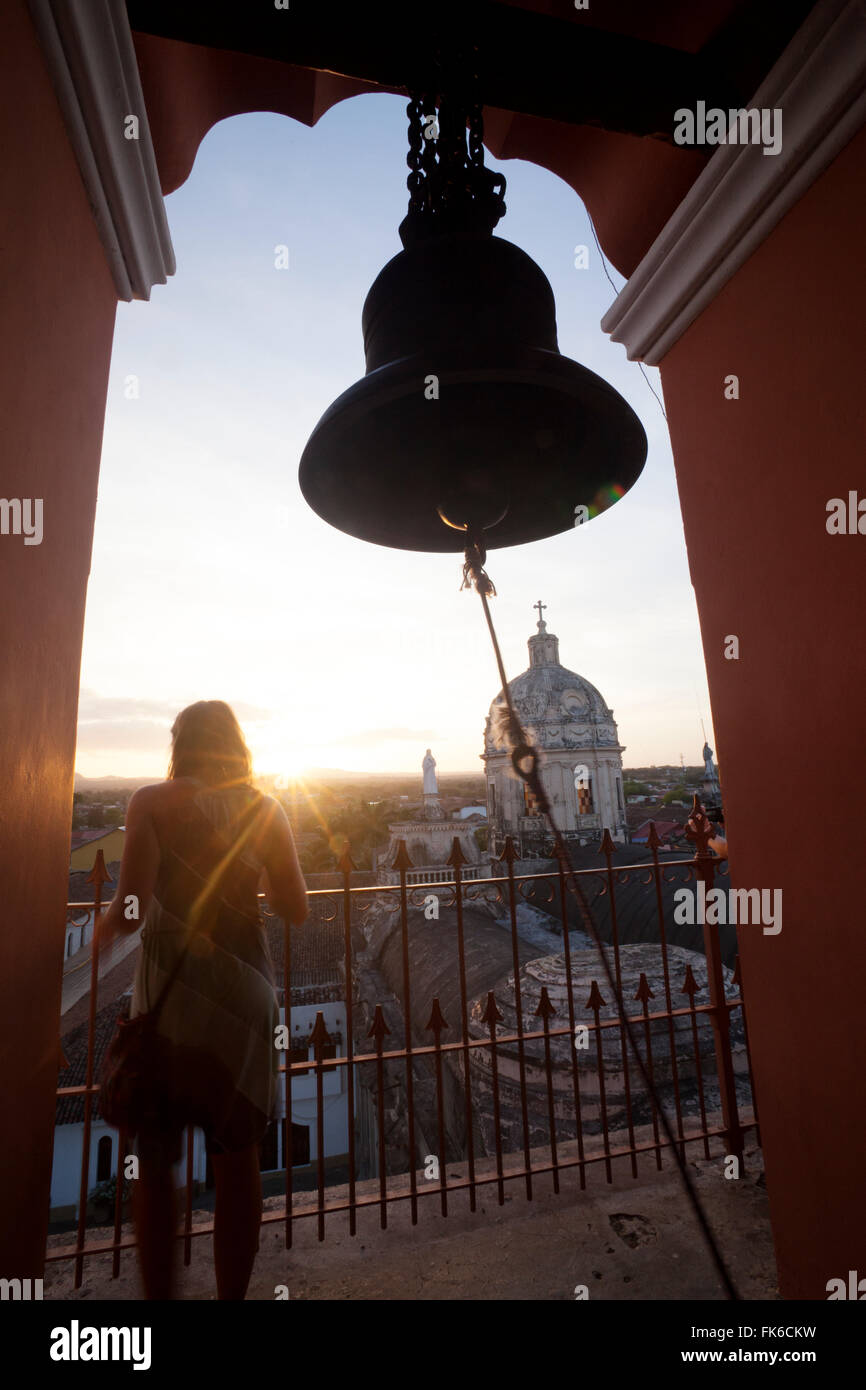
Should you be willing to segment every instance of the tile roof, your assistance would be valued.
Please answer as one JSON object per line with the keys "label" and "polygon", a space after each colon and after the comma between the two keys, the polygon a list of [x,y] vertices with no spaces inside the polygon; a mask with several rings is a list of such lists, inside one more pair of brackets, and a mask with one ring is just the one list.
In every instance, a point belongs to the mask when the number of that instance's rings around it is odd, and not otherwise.
{"label": "tile roof", "polygon": [[[115,999],[132,988],[138,959],[138,950],[134,949],[115,965],[109,967],[99,978],[99,996],[104,999]],[[82,1021],[86,1021],[89,1015],[90,994],[89,989],[63,1013],[61,1024],[64,1038],[70,1034]],[[89,977],[89,963],[85,968]]]}
{"label": "tile roof", "polygon": [[[617,930],[620,943],[660,942],[652,853],[644,845],[618,846],[611,859],[614,870],[629,865],[646,866],[647,873],[639,869],[615,880]],[[705,950],[703,925],[678,924],[674,919],[675,893],[688,884],[695,885],[688,865],[665,869],[669,865],[692,857],[691,847],[686,851],[659,852],[660,884],[667,942],[702,954]],[[613,939],[610,903],[604,857],[599,855],[596,847],[569,850],[575,869],[595,871],[591,877],[583,878],[580,882],[602,940],[609,943]],[[561,911],[556,892],[551,902],[547,885],[527,883],[522,886],[522,897],[551,916],[558,927]],[[723,964],[732,967],[737,953],[737,928],[727,923],[716,928]],[[571,930],[583,930],[578,903],[569,892],[567,899],[567,913]],[[727,865],[716,860],[716,886],[726,890],[731,886]]]}
{"label": "tile roof", "polygon": [[71,833],[71,849],[73,850],[93,841],[105,837],[119,827],[104,827],[99,829],[85,829],[73,830]]}
{"label": "tile roof", "polygon": [[[58,1087],[85,1085],[86,1079],[88,1022],[87,1018],[62,1037],[62,1047],[69,1066],[59,1071]],[[119,1017],[128,1015],[130,994],[121,994],[97,1012],[94,1027],[94,1059],[93,1076],[97,1082],[103,1061]],[[63,1096],[56,1101],[55,1125],[81,1122],[84,1118],[84,1096]],[[94,1098],[92,1112],[94,1118],[101,1117],[98,1093]]]}
{"label": "tile roof", "polygon": [[[662,840],[674,833],[682,834],[684,829],[684,823],[670,820],[655,820],[655,825],[658,836]],[[645,820],[640,826],[630,832],[632,840],[644,839],[648,837],[652,820]]]}
{"label": "tile roof", "polygon": [[[316,987],[337,986],[343,989],[345,949],[342,897],[335,893],[333,898],[312,899],[310,916],[303,926],[291,928],[291,983],[293,998],[298,990]],[[278,988],[282,987],[285,958],[285,930],[282,919],[267,919],[267,937]]]}
{"label": "tile roof", "polygon": [[[94,902],[95,885],[86,883],[91,870],[83,869],[70,871],[69,875],[68,896],[67,902]],[[115,888],[119,876],[120,860],[110,862],[106,867],[112,881],[102,884],[102,890],[101,899],[103,903],[109,902],[113,896]]]}

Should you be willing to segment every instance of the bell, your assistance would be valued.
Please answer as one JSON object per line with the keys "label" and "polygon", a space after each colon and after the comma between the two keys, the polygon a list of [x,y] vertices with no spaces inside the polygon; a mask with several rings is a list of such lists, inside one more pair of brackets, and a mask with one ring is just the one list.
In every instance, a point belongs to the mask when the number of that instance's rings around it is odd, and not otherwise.
{"label": "bell", "polygon": [[302,454],[299,473],[300,488],[312,509],[333,526],[360,539],[395,548],[432,552],[463,551],[469,531],[489,549],[522,544],[559,534],[607,509],[635,483],[644,465],[648,442],[636,414],[616,391],[593,372],[559,354],[552,287],[537,264],[512,242],[491,235],[455,235],[416,241],[386,264],[367,295],[362,316],[367,375],[342,394],[321,417]]}

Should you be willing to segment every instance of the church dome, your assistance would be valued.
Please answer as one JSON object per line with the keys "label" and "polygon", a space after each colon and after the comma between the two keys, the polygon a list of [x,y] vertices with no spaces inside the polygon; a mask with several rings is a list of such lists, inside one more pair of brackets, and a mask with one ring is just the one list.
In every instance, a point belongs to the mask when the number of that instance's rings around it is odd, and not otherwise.
{"label": "church dome", "polygon": [[[547,630],[546,622],[540,617],[536,632],[528,640],[530,667],[509,683],[509,690],[516,712],[531,741],[541,749],[565,749],[595,747],[618,747],[618,735],[612,712],[598,690],[587,680],[560,664],[558,638]],[[485,727],[485,755],[507,750],[504,738],[498,731],[501,713],[505,710],[504,696],[500,693],[492,702]]]}

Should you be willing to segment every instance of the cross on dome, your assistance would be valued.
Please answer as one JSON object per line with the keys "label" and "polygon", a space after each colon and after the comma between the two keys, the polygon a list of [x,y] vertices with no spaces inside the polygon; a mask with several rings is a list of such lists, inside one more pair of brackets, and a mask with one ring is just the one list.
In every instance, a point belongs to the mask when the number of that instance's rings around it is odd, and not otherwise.
{"label": "cross on dome", "polygon": [[543,610],[548,606],[539,600],[533,607],[539,611],[539,617],[537,625],[539,632],[546,632],[546,624],[543,618]]}

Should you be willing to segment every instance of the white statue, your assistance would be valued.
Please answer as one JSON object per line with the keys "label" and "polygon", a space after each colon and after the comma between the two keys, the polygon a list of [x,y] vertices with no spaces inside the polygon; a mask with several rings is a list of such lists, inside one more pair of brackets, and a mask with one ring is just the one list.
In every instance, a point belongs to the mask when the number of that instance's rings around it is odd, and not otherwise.
{"label": "white statue", "polygon": [[423,775],[423,791],[424,795],[438,795],[438,781],[436,771],[436,763],[429,748],[428,748],[422,763]]}

